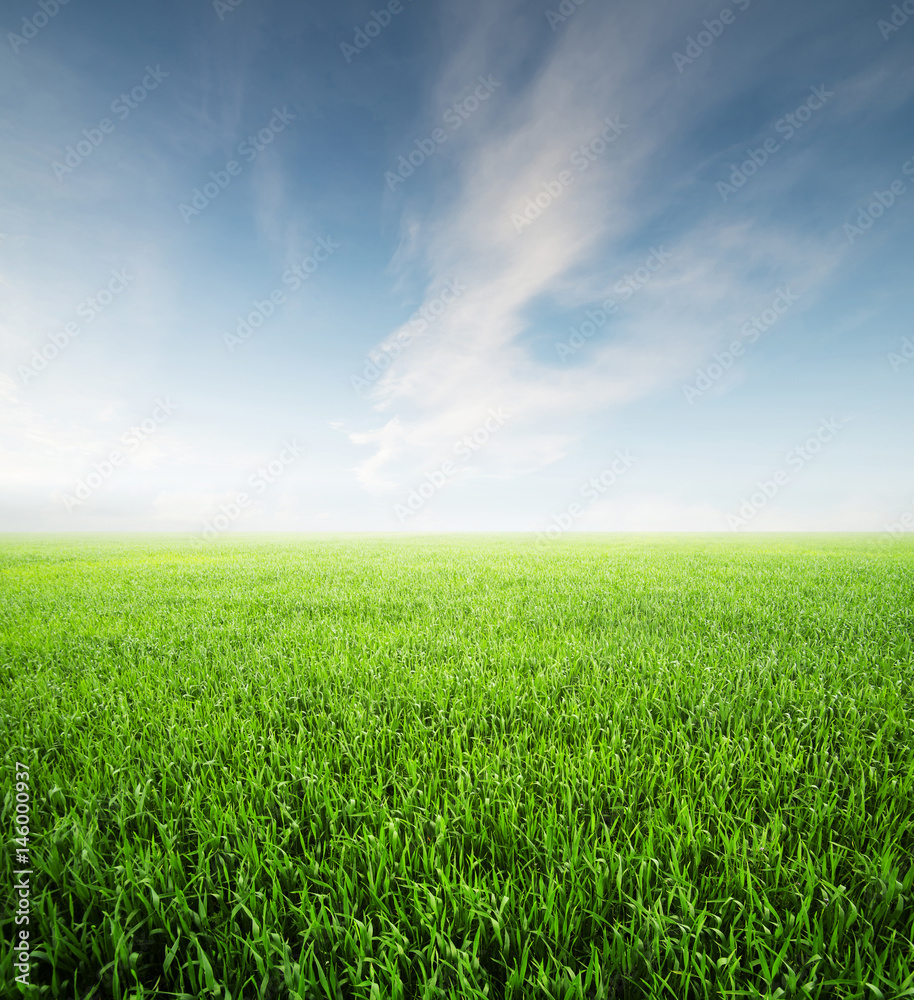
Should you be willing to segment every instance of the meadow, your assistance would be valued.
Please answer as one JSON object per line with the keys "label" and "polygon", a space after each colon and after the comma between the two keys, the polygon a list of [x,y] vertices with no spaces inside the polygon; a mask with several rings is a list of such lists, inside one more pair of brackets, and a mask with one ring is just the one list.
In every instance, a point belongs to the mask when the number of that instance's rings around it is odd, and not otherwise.
{"label": "meadow", "polygon": [[[0,989],[5,997],[128,998],[327,998],[600,998],[900,998],[914,994],[914,543],[866,536],[726,536],[576,536],[540,545],[532,536],[225,537],[202,546],[177,537],[3,537],[0,541],[0,717],[4,847]],[[29,805],[27,925],[14,922],[16,781],[25,773]],[[23,926],[29,930],[29,985],[18,984],[12,942]]]}

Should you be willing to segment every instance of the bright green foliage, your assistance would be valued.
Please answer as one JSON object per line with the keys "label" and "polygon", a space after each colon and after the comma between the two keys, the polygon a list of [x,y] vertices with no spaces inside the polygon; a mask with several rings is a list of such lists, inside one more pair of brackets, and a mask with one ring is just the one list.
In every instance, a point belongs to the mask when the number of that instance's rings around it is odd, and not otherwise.
{"label": "bright green foliage", "polygon": [[[574,537],[542,545],[530,537],[366,537],[232,538],[201,546],[174,539],[6,539],[0,543],[0,705],[5,885],[11,885],[14,762],[29,762],[33,792],[32,996],[79,998],[552,998],[901,998],[914,993],[914,545],[862,536]],[[3,905],[0,991],[13,983],[10,909]]]}

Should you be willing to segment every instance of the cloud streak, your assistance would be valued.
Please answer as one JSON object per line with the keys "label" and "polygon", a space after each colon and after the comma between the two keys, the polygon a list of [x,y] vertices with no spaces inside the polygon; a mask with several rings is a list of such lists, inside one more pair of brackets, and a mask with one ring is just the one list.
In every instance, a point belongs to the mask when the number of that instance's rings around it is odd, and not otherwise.
{"label": "cloud streak", "polygon": [[[590,346],[586,364],[563,368],[533,352],[525,339],[537,305],[550,300],[571,309],[593,306],[649,247],[632,251],[648,214],[661,214],[670,204],[670,191],[688,184],[689,178],[670,176],[662,188],[644,190],[649,167],[698,122],[688,93],[674,89],[672,75],[653,71],[663,53],[632,11],[599,10],[566,26],[540,74],[528,81],[459,148],[454,198],[408,229],[413,258],[421,248],[431,290],[447,276],[458,273],[469,290],[423,339],[393,363],[373,389],[375,405],[397,414],[381,426],[351,434],[352,443],[375,448],[357,469],[358,480],[369,490],[381,492],[422,465],[436,462],[454,437],[489,405],[505,406],[513,413],[512,430],[485,458],[499,472],[512,467],[519,475],[564,456],[579,436],[570,429],[580,417],[628,404],[681,377],[731,334],[782,281],[807,290],[828,276],[841,258],[830,244],[756,217],[722,223],[712,187],[706,210],[663,241],[674,258]],[[475,35],[455,58],[464,74],[488,57],[488,51],[468,52]],[[605,149],[590,143],[609,119],[624,129]],[[542,191],[540,214],[517,226],[518,214]],[[450,84],[459,75],[452,64],[441,73]],[[510,80],[512,66],[499,69]]]}

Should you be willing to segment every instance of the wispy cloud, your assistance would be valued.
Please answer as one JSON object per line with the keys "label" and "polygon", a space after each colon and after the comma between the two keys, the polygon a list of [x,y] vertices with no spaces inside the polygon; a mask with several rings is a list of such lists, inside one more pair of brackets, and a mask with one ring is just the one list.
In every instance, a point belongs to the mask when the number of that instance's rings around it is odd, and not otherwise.
{"label": "wispy cloud", "polygon": [[[820,508],[853,525],[908,503],[910,366],[894,370],[885,359],[910,332],[905,265],[914,201],[914,178],[904,172],[914,76],[903,34],[883,40],[872,15],[850,0],[823,6],[739,0],[739,18],[680,73],[672,57],[721,10],[682,0],[587,2],[561,23],[527,0],[412,3],[350,64],[338,47],[364,19],[356,5],[242,4],[221,20],[211,5],[71,6],[17,56],[0,61],[0,86],[10,110],[0,123],[5,165],[0,178],[0,463],[12,497],[0,503],[0,528],[193,527],[215,498],[229,497],[286,433],[316,434],[316,452],[245,516],[245,525],[322,527],[390,529],[392,504],[455,456],[455,446],[495,409],[511,419],[448,480],[451,485],[409,521],[411,527],[534,526],[614,446],[638,446],[639,471],[590,515],[595,526],[705,525],[745,487],[733,463],[764,469],[783,435],[847,401],[862,428],[820,466],[824,493],[793,492],[764,512],[778,523],[809,523]],[[57,495],[82,478],[166,392],[181,402],[181,413],[65,521]],[[835,93],[726,203],[717,185],[818,87]],[[785,286],[797,303],[690,405],[683,394]],[[112,103],[158,65],[166,76],[72,172],[56,177],[52,165],[111,113]],[[899,177],[909,188],[852,246],[841,230]],[[281,281],[287,268],[304,264],[321,237],[342,248],[297,293]],[[126,289],[89,323],[78,312],[121,268],[133,275]],[[296,117],[252,160],[237,151],[285,106]],[[384,179],[405,153],[416,159],[436,127],[447,137],[400,185]],[[270,324],[231,353],[224,341],[254,310]],[[616,289],[655,252],[664,262],[628,296]],[[205,209],[185,223],[177,206],[209,184]],[[608,313],[566,351],[556,349],[602,309]],[[51,359],[33,379],[21,374],[38,350]],[[217,180],[232,157],[243,167],[225,187]],[[290,294],[277,310],[261,304],[279,286]],[[457,129],[444,114],[457,107],[469,112]]]}
{"label": "wispy cloud", "polygon": [[[423,252],[430,287],[456,273],[469,289],[429,333],[392,365],[374,389],[375,403],[398,414],[379,427],[350,436],[355,445],[372,445],[375,452],[358,467],[358,479],[368,489],[383,489],[421,464],[433,462],[476,413],[495,403],[513,412],[512,430],[485,457],[491,466],[525,471],[560,458],[578,437],[571,429],[581,416],[628,403],[679,377],[726,337],[784,280],[807,291],[828,275],[840,259],[840,248],[761,218],[723,221],[711,188],[707,208],[665,242],[675,260],[612,323],[613,334],[593,341],[585,365],[562,368],[537,357],[523,338],[537,305],[552,299],[568,309],[593,305],[648,247],[638,245],[646,218],[669,207],[670,191],[689,185],[693,179],[672,174],[654,190],[644,190],[649,165],[678,143],[700,111],[655,68],[662,54],[628,9],[623,20],[617,13],[588,11],[567,26],[540,74],[519,87],[519,92],[458,148],[455,197],[408,231],[410,255],[398,254],[403,263]],[[511,217],[566,169],[572,178],[551,201],[543,195],[541,214],[518,231]],[[625,126],[617,141],[586,159],[574,154],[598,134],[607,116]],[[481,65],[490,52],[474,33],[477,50],[459,49],[460,73]],[[449,64],[436,91],[444,94],[460,74]],[[510,20],[513,8],[501,7],[502,17]],[[510,80],[512,66],[499,67]]]}

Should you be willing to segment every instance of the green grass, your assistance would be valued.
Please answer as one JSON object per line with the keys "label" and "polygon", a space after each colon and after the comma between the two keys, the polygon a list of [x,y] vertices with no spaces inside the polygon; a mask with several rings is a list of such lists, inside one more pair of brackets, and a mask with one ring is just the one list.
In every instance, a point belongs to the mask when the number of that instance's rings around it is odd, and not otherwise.
{"label": "green grass", "polygon": [[[64,997],[389,998],[897,998],[914,995],[914,545],[865,537],[579,537],[541,546],[527,537],[235,538],[200,547],[175,539],[12,539],[0,540],[0,668],[5,886],[12,884],[15,761],[30,765],[33,986],[22,995]],[[4,904],[0,990],[13,997],[12,909]]]}

